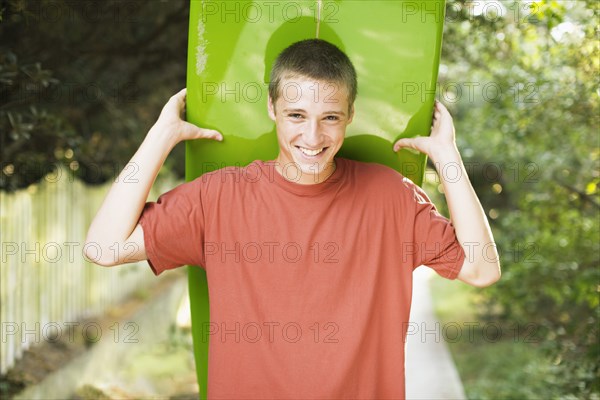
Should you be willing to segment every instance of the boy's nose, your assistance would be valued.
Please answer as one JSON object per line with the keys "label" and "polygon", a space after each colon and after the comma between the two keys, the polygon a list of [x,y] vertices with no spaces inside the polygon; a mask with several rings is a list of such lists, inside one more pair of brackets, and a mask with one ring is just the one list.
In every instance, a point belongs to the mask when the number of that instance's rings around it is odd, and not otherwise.
{"label": "boy's nose", "polygon": [[303,138],[306,145],[313,149],[314,149],[321,145],[321,135],[319,130],[318,121],[310,121],[306,126],[306,128],[303,134]]}

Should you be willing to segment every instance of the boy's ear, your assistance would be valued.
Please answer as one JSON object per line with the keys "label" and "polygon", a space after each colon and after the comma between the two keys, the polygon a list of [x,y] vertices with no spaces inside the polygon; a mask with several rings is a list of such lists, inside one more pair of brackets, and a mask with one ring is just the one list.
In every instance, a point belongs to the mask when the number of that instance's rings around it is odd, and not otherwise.
{"label": "boy's ear", "polygon": [[269,95],[268,100],[268,113],[271,120],[276,121],[275,110],[273,102],[271,97]]}
{"label": "boy's ear", "polygon": [[354,104],[353,104],[350,110],[350,112],[347,124],[350,124],[352,122],[354,115]]}

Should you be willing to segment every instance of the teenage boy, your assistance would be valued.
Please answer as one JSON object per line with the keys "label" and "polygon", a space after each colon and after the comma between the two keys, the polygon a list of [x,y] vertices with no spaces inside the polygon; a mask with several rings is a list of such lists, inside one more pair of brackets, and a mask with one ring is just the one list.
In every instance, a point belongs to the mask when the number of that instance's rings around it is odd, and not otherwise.
{"label": "teenage boy", "polygon": [[[135,182],[119,180],[113,184],[89,230],[87,243],[94,242],[103,250],[95,262],[106,267],[146,259],[155,274],[185,265],[197,265],[206,270],[210,302],[208,390],[208,398],[338,398],[405,398],[404,348],[412,295],[412,270],[425,264],[447,279],[457,279],[478,287],[490,285],[501,277],[498,256],[486,216],[470,183],[455,143],[453,121],[445,107],[436,101],[430,136],[398,140],[392,149],[411,148],[427,154],[439,172],[453,222],[440,215],[423,190],[389,167],[335,157],[343,142],[346,129],[353,119],[357,85],[355,69],[346,55],[335,46],[323,40],[313,39],[294,43],[280,54],[274,65],[269,86],[268,113],[276,125],[279,153],[275,160],[255,161],[245,167],[225,167],[183,184],[162,195],[157,202],[145,202],[156,175],[171,149],[182,140],[203,139],[224,140],[219,132],[194,126],[180,118],[185,106],[185,88],[170,99],[130,162],[137,167]],[[448,177],[441,172],[452,169]]]}

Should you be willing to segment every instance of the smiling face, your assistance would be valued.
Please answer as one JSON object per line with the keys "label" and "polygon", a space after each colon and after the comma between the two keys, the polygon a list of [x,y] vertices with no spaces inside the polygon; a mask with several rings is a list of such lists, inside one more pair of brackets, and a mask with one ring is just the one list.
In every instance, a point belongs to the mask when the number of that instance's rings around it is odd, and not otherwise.
{"label": "smiling face", "polygon": [[[301,184],[316,184],[324,181],[335,171],[334,156],[342,146],[347,125],[352,121],[354,109],[349,109],[347,89],[339,84],[320,81],[302,76],[281,80],[281,93],[275,105],[269,97],[268,107],[269,115],[276,125],[279,148],[279,154],[276,160],[276,170],[285,178]],[[288,164],[295,164],[296,168],[290,168]]]}

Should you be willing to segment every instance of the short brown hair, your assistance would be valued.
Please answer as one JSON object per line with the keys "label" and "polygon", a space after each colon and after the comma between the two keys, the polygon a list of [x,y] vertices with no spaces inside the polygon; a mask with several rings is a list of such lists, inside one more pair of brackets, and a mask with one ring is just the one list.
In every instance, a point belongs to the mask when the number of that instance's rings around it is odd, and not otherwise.
{"label": "short brown hair", "polygon": [[308,39],[294,43],[282,51],[275,61],[270,75],[269,90],[269,95],[275,105],[280,93],[280,86],[282,79],[297,75],[303,76],[320,81],[333,82],[344,85],[349,93],[348,98],[349,108],[351,108],[357,95],[357,78],[355,68],[346,54],[333,44],[321,39]]}

